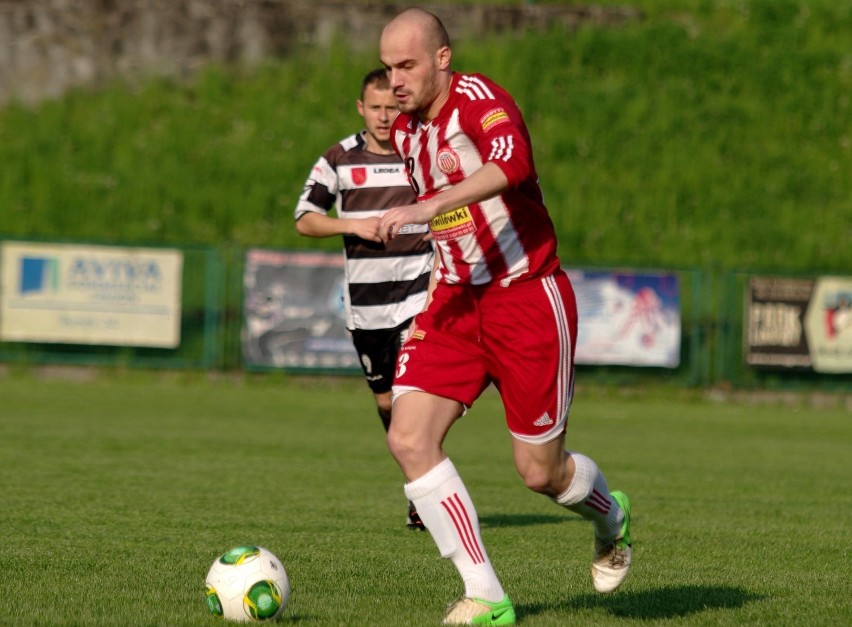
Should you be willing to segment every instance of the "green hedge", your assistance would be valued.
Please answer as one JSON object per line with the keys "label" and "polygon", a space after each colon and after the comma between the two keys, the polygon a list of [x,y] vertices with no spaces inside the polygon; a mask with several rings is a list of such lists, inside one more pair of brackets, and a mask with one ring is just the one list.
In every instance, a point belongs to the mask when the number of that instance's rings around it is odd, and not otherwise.
{"label": "green hedge", "polygon": [[[525,110],[533,137],[542,185],[561,237],[561,254],[566,264],[621,264],[720,268],[757,267],[796,271],[848,271],[852,266],[852,111],[852,5],[846,2],[777,0],[703,1],[648,0],[633,3],[647,11],[645,20],[620,28],[587,27],[576,33],[552,32],[479,41],[458,41],[454,49],[457,69],[485,72],[509,88]],[[293,56],[249,70],[209,67],[187,83],[152,79],[135,85],[115,84],[98,91],[79,90],[33,109],[13,104],[0,111],[0,231],[19,237],[68,237],[111,241],[337,248],[338,243],[301,240],[293,230],[291,213],[311,163],[327,146],[360,126],[354,103],[362,74],[377,64],[377,52],[354,53],[339,47],[330,50],[302,49]]]}

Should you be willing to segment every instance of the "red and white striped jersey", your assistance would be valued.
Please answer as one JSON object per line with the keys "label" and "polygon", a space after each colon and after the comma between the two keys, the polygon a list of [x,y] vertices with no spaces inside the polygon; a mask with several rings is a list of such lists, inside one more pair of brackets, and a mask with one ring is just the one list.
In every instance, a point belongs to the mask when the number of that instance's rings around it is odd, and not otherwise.
{"label": "red and white striped jersey", "polygon": [[[353,235],[343,236],[347,289],[345,295],[346,323],[347,329],[391,329],[401,324],[421,311],[424,307],[433,263],[432,243],[423,240],[428,228],[408,225],[397,238],[385,244],[365,240]],[[393,206],[411,204],[415,199],[405,175],[403,164],[395,154],[384,155],[367,151],[363,134],[355,134],[344,139],[327,150],[314,165],[294,213],[296,220],[309,211],[327,215],[334,208],[339,218],[363,218],[380,216]]]}
{"label": "red and white striped jersey", "polygon": [[435,119],[423,124],[416,115],[400,113],[393,124],[390,141],[405,162],[410,182],[420,200],[425,200],[460,182],[490,161],[502,169],[510,183],[508,189],[496,197],[447,212],[434,218],[430,225],[440,258],[438,280],[445,283],[481,285],[491,283],[506,286],[513,282],[549,275],[559,268],[554,227],[543,201],[534,164],[529,134],[521,113],[511,96],[491,80],[479,74],[454,73],[448,99]]}

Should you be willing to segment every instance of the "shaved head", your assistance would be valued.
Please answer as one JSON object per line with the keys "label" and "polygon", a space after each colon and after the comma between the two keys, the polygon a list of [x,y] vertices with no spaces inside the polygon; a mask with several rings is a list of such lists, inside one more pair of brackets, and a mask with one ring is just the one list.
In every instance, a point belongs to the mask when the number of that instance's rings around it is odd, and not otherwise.
{"label": "shaved head", "polygon": [[416,7],[407,9],[400,13],[387,24],[384,30],[386,32],[401,28],[405,32],[417,32],[421,34],[429,52],[434,52],[443,47],[450,47],[450,41],[448,33],[441,20],[431,12]]}
{"label": "shaved head", "polygon": [[383,29],[380,41],[380,58],[387,71],[391,86],[401,111],[408,113],[415,113],[424,121],[434,118],[448,95],[452,74],[450,67],[451,52],[448,33],[440,19],[432,13],[419,8],[410,8],[397,15]]}

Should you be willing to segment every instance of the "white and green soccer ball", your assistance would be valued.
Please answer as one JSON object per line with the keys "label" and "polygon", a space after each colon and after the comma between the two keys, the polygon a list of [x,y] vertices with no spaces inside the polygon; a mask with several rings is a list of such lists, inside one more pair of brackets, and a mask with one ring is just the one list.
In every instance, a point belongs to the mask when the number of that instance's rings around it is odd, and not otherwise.
{"label": "white and green soccer ball", "polygon": [[289,599],[291,590],[288,575],[281,561],[271,552],[263,547],[251,546],[238,546],[224,553],[213,562],[206,577],[206,595],[208,608],[211,613],[227,620],[245,622],[273,620],[280,617]]}

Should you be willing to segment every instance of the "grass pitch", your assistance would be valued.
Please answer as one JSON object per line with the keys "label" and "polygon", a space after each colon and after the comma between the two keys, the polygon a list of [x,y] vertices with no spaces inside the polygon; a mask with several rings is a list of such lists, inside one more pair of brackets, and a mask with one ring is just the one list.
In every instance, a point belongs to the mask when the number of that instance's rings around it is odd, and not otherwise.
{"label": "grass pitch", "polygon": [[[387,452],[369,393],[360,379],[312,381],[266,376],[213,381],[202,375],[131,374],[84,381],[40,380],[29,374],[0,376],[0,528],[4,534],[0,560],[0,625],[222,625],[207,614],[202,585],[208,567],[218,554],[236,544],[253,543],[271,548],[287,566],[294,591],[282,622],[302,625],[436,625],[461,588],[451,564],[439,557],[429,535],[407,531],[401,475]],[[633,393],[580,388],[570,419],[568,445],[596,459],[613,487],[627,491],[634,504],[635,568],[621,590],[610,596],[595,595],[589,578],[592,526],[524,488],[512,469],[509,443],[497,397],[489,391],[452,432],[446,446],[476,502],[488,551],[524,625],[850,625],[850,554],[845,538],[852,524],[852,496],[844,486],[852,468],[850,411],[840,402],[816,410],[805,400],[781,405],[714,402],[683,391]]]}

